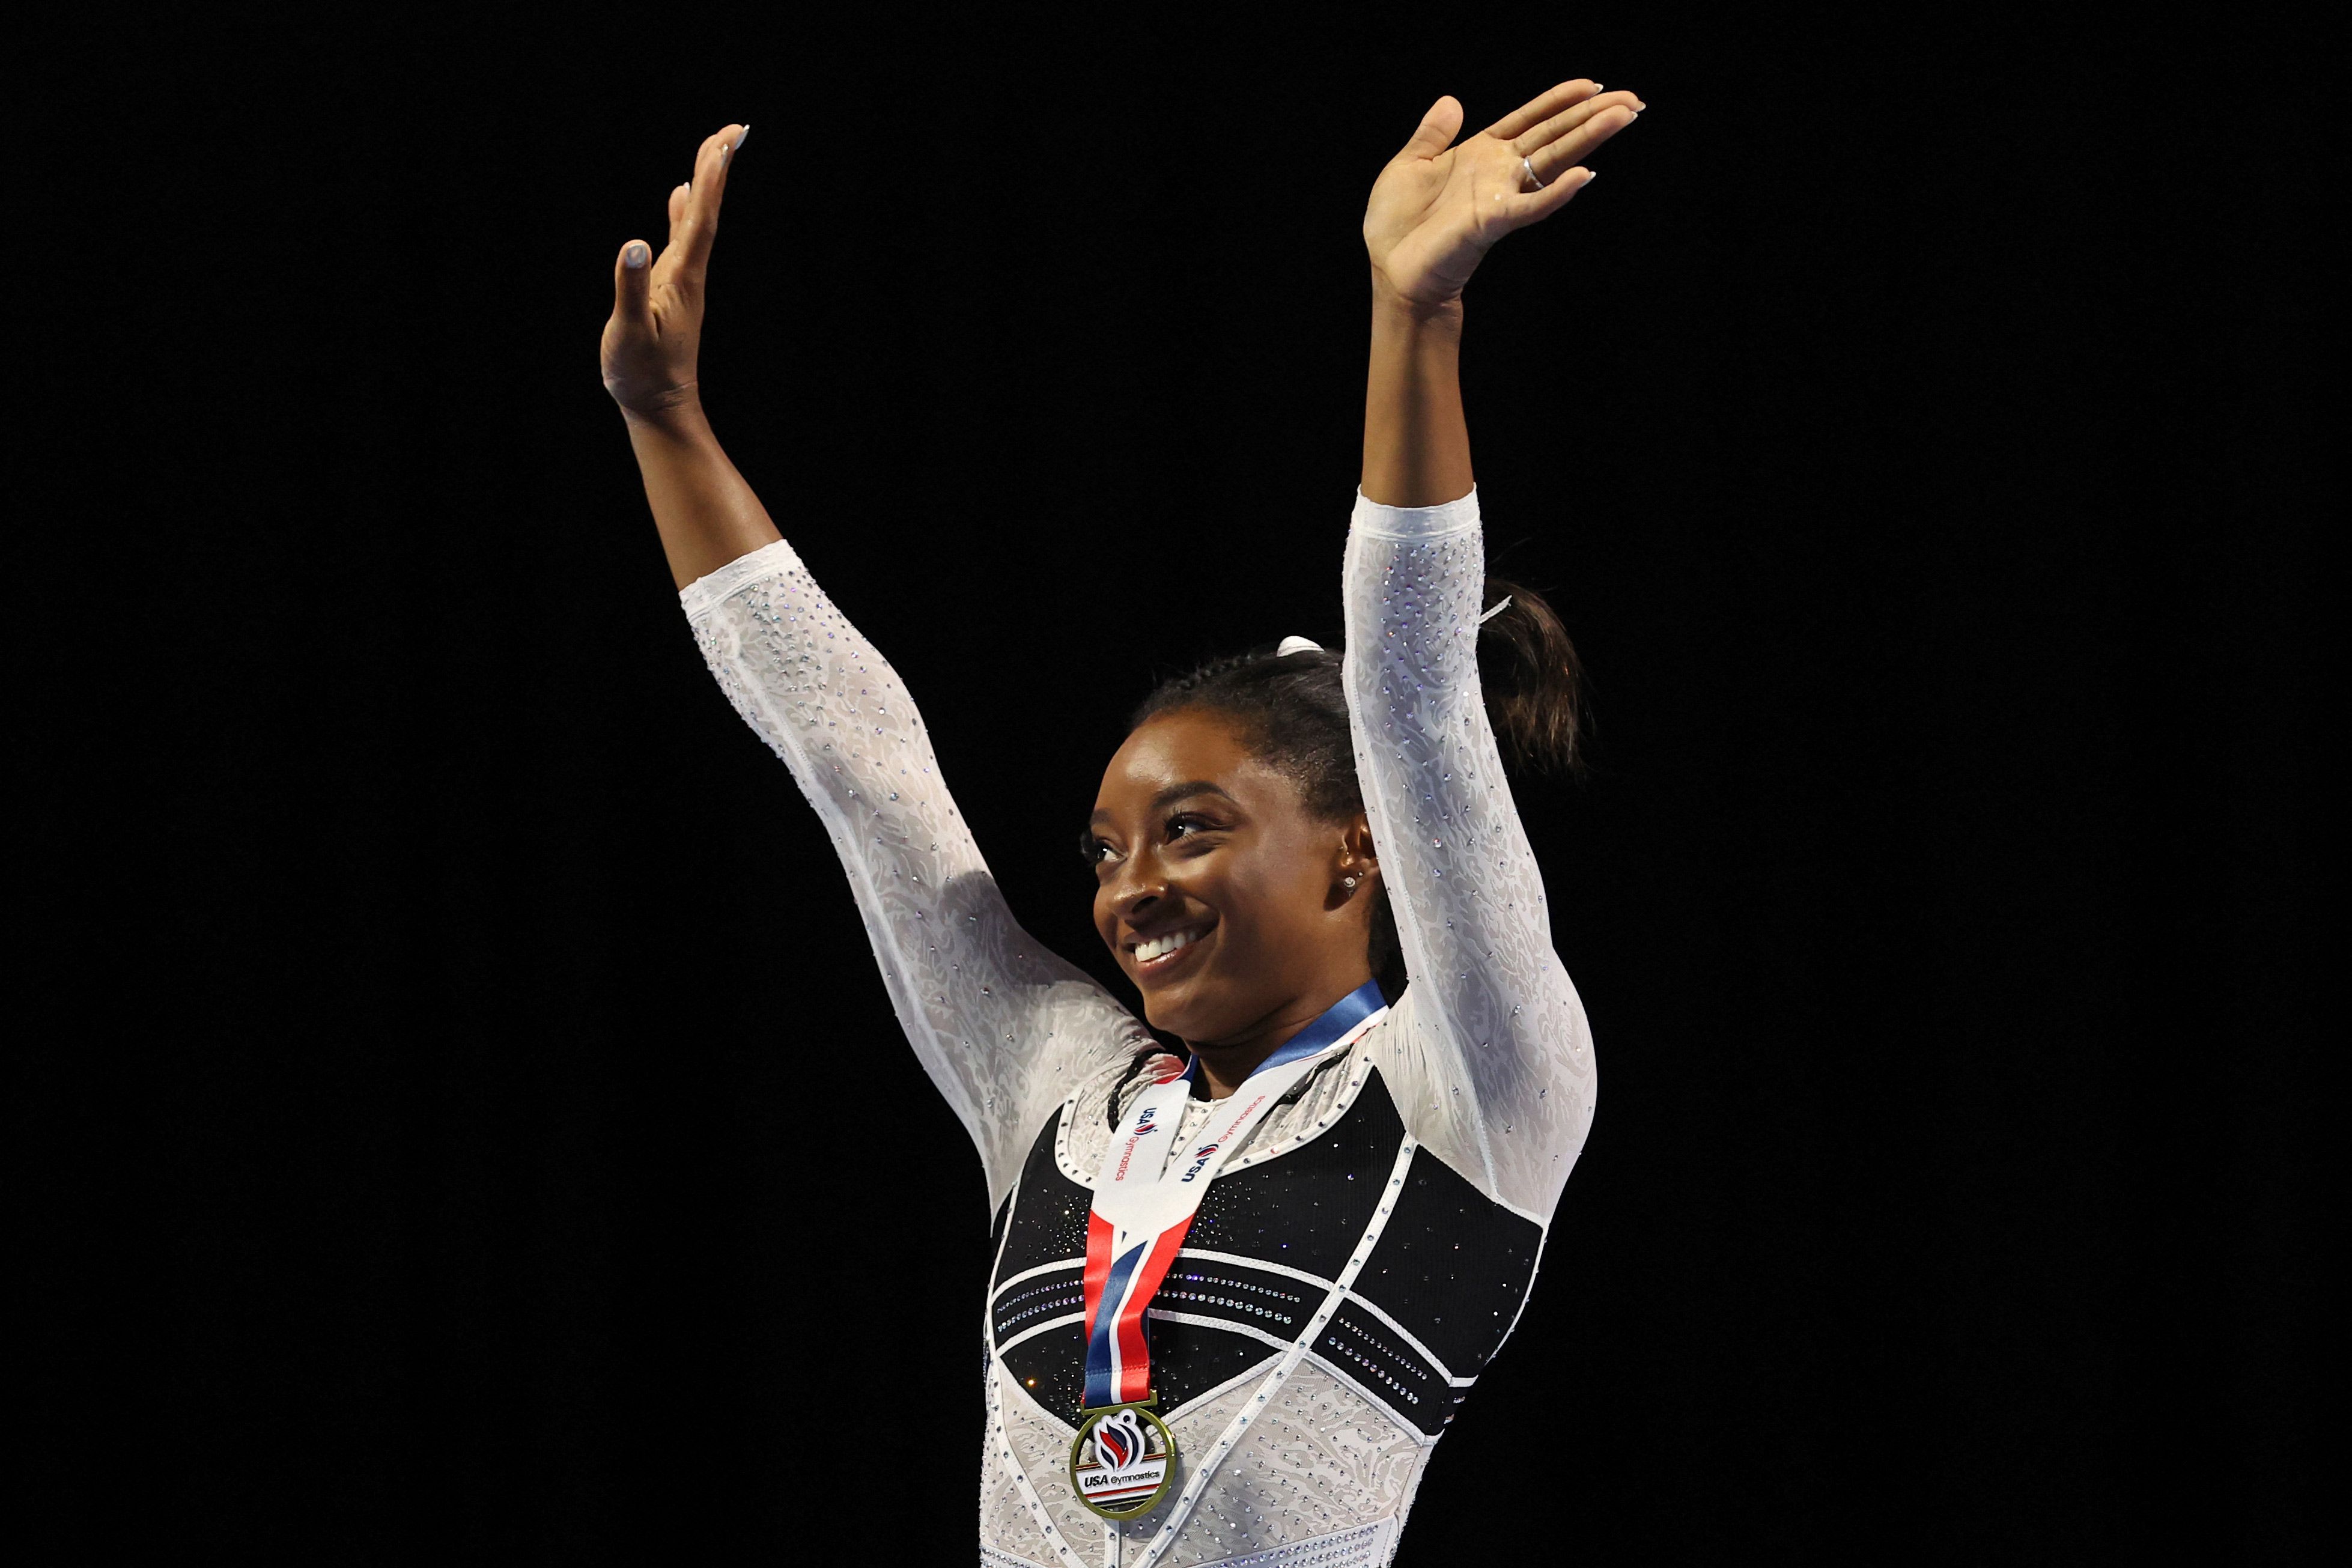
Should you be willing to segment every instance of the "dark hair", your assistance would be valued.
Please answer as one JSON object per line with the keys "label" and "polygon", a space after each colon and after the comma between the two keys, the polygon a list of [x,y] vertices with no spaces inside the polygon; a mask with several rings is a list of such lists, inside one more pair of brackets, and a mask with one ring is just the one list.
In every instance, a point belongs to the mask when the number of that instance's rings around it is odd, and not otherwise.
{"label": "dark hair", "polygon": [[[1234,721],[1255,754],[1297,783],[1307,810],[1320,819],[1343,821],[1364,810],[1341,679],[1342,654],[1335,650],[1301,651],[1283,657],[1268,648],[1215,660],[1162,682],[1132,711],[1129,732],[1154,717],[1177,710],[1203,710]],[[1476,644],[1485,705],[1507,763],[1532,771],[1580,774],[1581,676],[1578,656],[1558,616],[1538,593],[1490,574],[1482,605],[1510,604],[1480,626]],[[1390,1000],[1404,989],[1402,954],[1385,887],[1376,882],[1370,957],[1374,975]]]}

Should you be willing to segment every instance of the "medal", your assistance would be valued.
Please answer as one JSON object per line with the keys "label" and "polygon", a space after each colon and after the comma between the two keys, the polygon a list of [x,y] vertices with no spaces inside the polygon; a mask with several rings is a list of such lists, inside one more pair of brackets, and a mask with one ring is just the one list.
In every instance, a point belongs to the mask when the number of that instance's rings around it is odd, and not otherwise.
{"label": "medal", "polygon": [[1071,1450],[1070,1473],[1075,1494],[1083,1506],[1100,1516],[1115,1520],[1131,1517],[1153,1507],[1168,1490],[1174,1475],[1175,1447],[1171,1435],[1148,1402],[1085,1411]]}
{"label": "medal", "polygon": [[1083,1283],[1086,1342],[1086,1394],[1068,1468],[1074,1493],[1082,1505],[1103,1518],[1125,1519],[1150,1509],[1168,1489],[1177,1468],[1174,1438],[1154,1407],[1145,1311],[1174,1259],[1211,1179],[1259,1121],[1327,1056],[1346,1047],[1387,1012],[1377,985],[1369,982],[1326,1012],[1263,1062],[1229,1098],[1215,1106],[1195,1139],[1175,1142],[1197,1060],[1150,1083],[1131,1108],[1096,1175]]}

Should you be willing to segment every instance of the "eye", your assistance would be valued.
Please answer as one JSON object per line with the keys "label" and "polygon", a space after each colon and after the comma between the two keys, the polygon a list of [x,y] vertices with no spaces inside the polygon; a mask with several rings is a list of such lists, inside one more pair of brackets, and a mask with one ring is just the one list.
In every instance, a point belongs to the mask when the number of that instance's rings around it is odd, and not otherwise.
{"label": "eye", "polygon": [[1098,866],[1112,852],[1109,845],[1090,832],[1082,830],[1079,837],[1078,848],[1081,858],[1090,866]]}
{"label": "eye", "polygon": [[1194,837],[1213,829],[1214,825],[1201,816],[1187,814],[1171,817],[1167,826],[1169,837],[1173,840]]}

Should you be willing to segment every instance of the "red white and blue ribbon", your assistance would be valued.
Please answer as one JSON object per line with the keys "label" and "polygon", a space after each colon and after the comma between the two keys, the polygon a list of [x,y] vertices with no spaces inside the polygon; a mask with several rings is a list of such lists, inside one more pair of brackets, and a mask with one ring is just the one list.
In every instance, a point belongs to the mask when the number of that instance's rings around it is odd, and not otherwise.
{"label": "red white and blue ribbon", "polygon": [[1150,1357],[1144,1314],[1180,1248],[1210,1180],[1261,1119],[1324,1058],[1351,1044],[1387,1012],[1376,984],[1368,983],[1328,1009],[1262,1063],[1228,1099],[1218,1103],[1196,1137],[1179,1146],[1176,1136],[1199,1059],[1153,1080],[1130,1108],[1097,1173],[1089,1219],[1084,1298],[1087,1346],[1085,1406],[1089,1409],[1144,1402],[1150,1394]]}

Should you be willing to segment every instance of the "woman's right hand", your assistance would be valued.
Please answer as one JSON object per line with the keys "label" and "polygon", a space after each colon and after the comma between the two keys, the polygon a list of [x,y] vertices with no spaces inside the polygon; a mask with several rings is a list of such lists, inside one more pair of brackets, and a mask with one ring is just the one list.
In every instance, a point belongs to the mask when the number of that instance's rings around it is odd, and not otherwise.
{"label": "woman's right hand", "polygon": [[642,239],[625,243],[614,263],[614,308],[603,333],[601,355],[604,384],[628,418],[654,418],[698,405],[697,363],[709,260],[731,158],[748,134],[748,126],[728,125],[700,145],[691,180],[672,190],[668,201],[669,238],[657,258]]}

